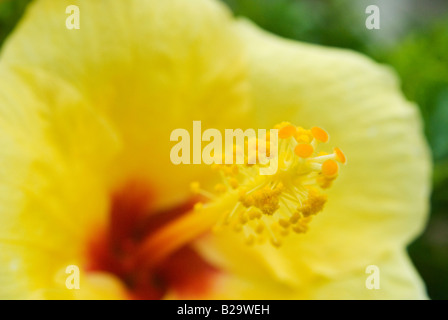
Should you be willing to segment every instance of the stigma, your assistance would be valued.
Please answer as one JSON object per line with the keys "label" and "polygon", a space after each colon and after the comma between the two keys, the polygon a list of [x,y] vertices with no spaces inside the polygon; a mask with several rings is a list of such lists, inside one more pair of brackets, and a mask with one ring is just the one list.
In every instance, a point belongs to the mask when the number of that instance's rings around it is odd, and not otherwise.
{"label": "stigma", "polygon": [[[306,233],[313,218],[323,210],[327,201],[326,189],[330,188],[338,176],[341,165],[346,164],[347,158],[340,148],[334,148],[328,153],[330,136],[324,129],[317,127],[306,129],[284,122],[277,125],[264,136],[259,136],[255,142],[246,141],[245,148],[235,146],[233,153],[234,158],[243,156],[244,164],[213,164],[212,168],[218,172],[221,180],[211,191],[203,190],[197,181],[191,184],[191,190],[196,194],[202,196],[206,201],[196,203],[194,210],[198,213],[210,214],[212,212],[220,217],[213,228],[216,233],[227,227],[240,234],[246,244],[251,245],[269,242],[276,247],[281,246],[285,238],[293,233],[300,234]],[[256,145],[257,154],[258,162],[243,154],[248,145]],[[274,174],[262,174],[267,167],[272,167],[274,162],[276,170]],[[278,135],[278,139],[270,139],[273,131]]]}

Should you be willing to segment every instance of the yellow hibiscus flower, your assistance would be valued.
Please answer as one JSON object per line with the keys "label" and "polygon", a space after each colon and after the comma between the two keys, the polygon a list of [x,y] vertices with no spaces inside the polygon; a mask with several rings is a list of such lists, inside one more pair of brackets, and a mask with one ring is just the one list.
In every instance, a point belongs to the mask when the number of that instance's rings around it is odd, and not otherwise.
{"label": "yellow hibiscus flower", "polygon": [[[405,100],[391,71],[353,52],[299,43],[278,38],[262,31],[248,21],[233,19],[226,8],[213,0],[97,0],[38,0],[31,5],[17,29],[5,44],[0,59],[0,196],[0,297],[11,299],[45,298],[118,299],[132,298],[265,299],[425,299],[425,290],[406,253],[405,247],[422,229],[426,219],[430,166],[427,147],[422,136],[420,119],[415,106]],[[269,243],[245,245],[237,231],[224,227],[210,232],[218,218],[238,200],[234,192],[226,190],[201,208],[190,192],[190,184],[196,181],[210,191],[217,180],[206,165],[174,165],[170,160],[170,133],[177,128],[190,128],[193,120],[201,120],[206,128],[269,128],[286,121],[308,128],[325,128],[331,135],[331,143],[342,148],[350,161],[326,195],[325,209],[308,224],[307,233],[286,235],[279,247]],[[69,30],[65,26],[66,6],[79,5],[81,18],[80,29]],[[371,264],[380,269],[381,288],[374,290],[366,289],[366,268]],[[80,289],[66,288],[67,267],[71,265],[80,266]],[[344,161],[342,153],[336,152],[323,157]],[[312,139],[320,134],[304,131]],[[307,151],[296,153],[307,158]],[[331,177],[334,168],[326,171]]]}

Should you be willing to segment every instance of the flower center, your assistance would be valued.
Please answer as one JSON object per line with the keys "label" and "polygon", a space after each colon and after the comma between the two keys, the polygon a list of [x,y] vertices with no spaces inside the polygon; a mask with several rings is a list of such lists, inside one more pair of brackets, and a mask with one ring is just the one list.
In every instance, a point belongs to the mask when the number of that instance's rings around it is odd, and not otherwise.
{"label": "flower center", "polygon": [[[197,210],[204,210],[204,206],[214,206],[214,203],[223,199],[227,201],[229,209],[223,213],[221,220],[217,223],[217,228],[229,227],[236,231],[243,233],[246,244],[262,243],[268,240],[275,246],[280,246],[283,238],[291,232],[298,233],[306,232],[313,216],[322,211],[327,200],[323,190],[329,188],[338,175],[339,167],[338,163],[346,163],[346,157],[338,147],[330,154],[319,150],[320,145],[329,141],[329,135],[323,129],[316,127],[309,130],[294,126],[289,123],[281,123],[274,128],[278,130],[278,145],[270,145],[266,142],[266,151],[271,152],[270,161],[276,162],[277,172],[271,175],[261,175],[260,170],[268,164],[249,164],[249,160],[240,165],[213,165],[221,173],[222,183],[215,186],[215,190],[220,196],[216,197],[200,189],[197,183],[192,184],[193,191],[209,197],[211,201],[203,206],[197,205]],[[260,137],[265,139],[270,137]]]}
{"label": "flower center", "polygon": [[[313,217],[324,208],[327,198],[323,191],[331,186],[338,175],[339,164],[346,164],[346,157],[339,148],[334,148],[332,153],[321,151],[321,147],[329,141],[329,136],[325,130],[315,127],[308,130],[284,122],[275,127],[279,139],[277,144],[272,145],[268,144],[269,133],[263,137],[259,137],[255,144],[257,148],[257,157],[270,153],[270,162],[261,161],[257,163],[246,157],[243,164],[215,164],[211,166],[221,174],[222,182],[216,185],[214,192],[203,190],[197,182],[191,183],[191,188],[194,193],[203,197],[206,201],[196,203],[190,213],[174,221],[146,239],[140,253],[143,257],[148,254],[152,254],[152,262],[161,260],[179,247],[206,231],[212,229],[218,233],[220,229],[229,228],[243,235],[245,242],[249,245],[268,241],[275,246],[280,246],[284,237],[291,233],[305,233]],[[276,162],[277,171],[271,175],[262,174],[267,167],[271,167],[273,161]],[[242,150],[236,146],[233,151],[236,158]]]}

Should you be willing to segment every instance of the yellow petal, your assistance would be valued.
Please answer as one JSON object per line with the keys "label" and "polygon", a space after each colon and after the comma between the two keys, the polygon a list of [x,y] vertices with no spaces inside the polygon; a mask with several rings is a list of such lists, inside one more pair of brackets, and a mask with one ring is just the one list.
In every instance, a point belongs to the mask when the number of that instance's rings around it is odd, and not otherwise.
{"label": "yellow petal", "polygon": [[[315,279],[307,285],[296,287],[256,276],[250,277],[232,274],[222,278],[218,283],[219,287],[214,298],[221,299],[237,298],[248,299],[315,300],[369,300],[402,299],[406,300],[427,299],[427,295],[424,284],[415,270],[406,253],[401,250],[395,251],[386,251],[375,260],[376,265],[368,265],[348,270],[334,278],[322,276]],[[375,266],[376,279],[369,278],[374,274],[367,267]],[[379,287],[368,286],[374,282]]]}
{"label": "yellow petal", "polygon": [[[428,299],[424,283],[414,268],[406,252],[402,250],[394,250],[385,252],[378,257],[373,264],[354,269],[341,276],[336,279],[322,279],[321,283],[312,287],[309,294],[309,299],[339,299],[360,300],[373,299],[377,300],[394,299],[411,300]],[[374,266],[377,278],[374,280],[368,278],[374,274],[371,270],[367,269],[370,266]],[[377,281],[378,288],[367,286],[373,281]]]}
{"label": "yellow petal", "polygon": [[[72,145],[65,139],[64,134],[74,129],[71,125],[72,121],[83,121],[85,127],[80,127],[72,133],[74,140],[88,137],[86,130],[96,127],[98,119],[90,116],[79,99],[79,95],[61,82],[52,82],[53,91],[30,90],[30,84],[34,81],[50,81],[49,77],[33,76],[13,73],[2,65],[0,69],[0,132],[1,157],[0,176],[1,201],[0,216],[0,233],[2,272],[8,281],[17,282],[17,298],[27,298],[27,294],[41,288],[46,283],[52,283],[53,274],[72,260],[81,258],[82,248],[86,240],[86,235],[105,222],[107,209],[107,190],[104,179],[93,174],[102,168],[97,163],[107,155],[106,151],[114,145],[106,136],[101,136],[100,131],[93,131],[89,134],[98,134],[99,139]],[[59,126],[48,126],[48,122],[59,118],[62,111],[58,113],[57,106],[74,117],[59,122]],[[6,294],[6,299],[14,294],[3,284],[0,295]],[[83,161],[93,159],[88,167]],[[99,151],[104,151],[100,156],[93,154]]]}
{"label": "yellow petal", "polygon": [[[242,21],[238,27],[249,54],[252,95],[257,113],[259,127],[272,127],[276,122],[289,121],[308,128],[316,126],[324,128],[330,133],[331,144],[340,146],[348,158],[348,165],[342,169],[339,179],[328,193],[328,202],[323,212],[314,218],[309,231],[305,235],[291,236],[275,254],[267,254],[265,250],[255,249],[243,255],[240,248],[241,243],[229,234],[218,235],[213,239],[214,245],[203,249],[211,260],[224,265],[226,269],[247,278],[273,278],[292,288],[303,291],[311,290],[320,277],[329,277],[333,279],[371,264],[392,248],[403,248],[422,230],[427,216],[430,172],[429,152],[422,134],[420,118],[415,106],[405,100],[400,92],[398,82],[392,71],[358,54],[344,50],[326,48],[284,40],[261,31],[248,22]],[[401,291],[397,291],[395,297],[400,298]],[[251,269],[258,275],[251,275]],[[266,298],[272,297],[266,292]]]}
{"label": "yellow petal", "polygon": [[[130,2],[125,0],[109,1],[63,1],[41,0],[32,4],[17,29],[3,48],[2,63],[49,74],[57,81],[64,81],[80,94],[90,112],[101,119],[116,135],[121,147],[114,166],[110,168],[111,180],[118,186],[131,176],[148,181],[158,190],[157,201],[165,205],[186,197],[188,183],[204,174],[204,166],[174,166],[169,159],[170,149],[175,143],[170,141],[170,133],[176,128],[184,128],[191,131],[192,120],[201,120],[204,128],[236,128],[244,125],[245,115],[248,110],[246,71],[246,63],[241,43],[236,36],[229,12],[218,2],[201,0],[185,1],[179,0]],[[63,23],[68,16],[65,12],[68,5],[77,5],[80,10],[80,29],[68,30]],[[51,90],[52,83],[42,83],[36,90]],[[58,109],[62,118],[71,116]],[[73,126],[84,125],[74,121]]]}

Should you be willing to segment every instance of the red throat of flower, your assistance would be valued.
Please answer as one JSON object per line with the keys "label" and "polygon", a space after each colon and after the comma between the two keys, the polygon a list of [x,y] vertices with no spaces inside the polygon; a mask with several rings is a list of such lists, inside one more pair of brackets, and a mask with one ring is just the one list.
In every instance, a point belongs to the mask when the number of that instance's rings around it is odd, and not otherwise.
{"label": "red throat of flower", "polygon": [[195,297],[199,298],[205,296],[209,290],[218,271],[202,259],[200,255],[191,247],[191,241],[175,246],[174,250],[164,248],[165,243],[156,242],[158,244],[145,249],[145,239],[153,235],[191,210],[195,203],[193,199],[169,210],[155,212],[151,210],[151,189],[141,183],[132,183],[112,195],[109,225],[99,233],[94,236],[88,250],[89,262],[88,271],[97,271],[110,273],[118,277],[127,288],[129,297],[135,299],[161,299],[168,293],[173,293],[179,297]]}

